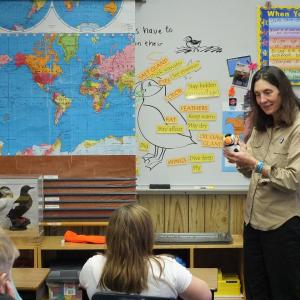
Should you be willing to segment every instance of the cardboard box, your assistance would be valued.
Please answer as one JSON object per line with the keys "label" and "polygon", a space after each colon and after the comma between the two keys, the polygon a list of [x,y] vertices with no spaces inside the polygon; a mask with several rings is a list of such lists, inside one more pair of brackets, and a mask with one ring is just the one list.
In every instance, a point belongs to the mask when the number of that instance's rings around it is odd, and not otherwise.
{"label": "cardboard box", "polygon": [[46,280],[47,285],[49,290],[49,300],[82,300],[82,291],[79,287],[79,270],[52,270],[49,274]]}

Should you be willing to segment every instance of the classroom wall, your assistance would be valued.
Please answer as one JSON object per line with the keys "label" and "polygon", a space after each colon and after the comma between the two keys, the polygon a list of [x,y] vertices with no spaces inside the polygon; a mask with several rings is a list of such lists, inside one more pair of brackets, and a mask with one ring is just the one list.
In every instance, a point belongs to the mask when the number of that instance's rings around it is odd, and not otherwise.
{"label": "classroom wall", "polygon": [[[243,207],[245,198],[245,194],[194,194],[179,194],[138,194],[138,202],[149,209],[154,221],[156,232],[192,232],[199,231],[203,232],[226,231],[229,225],[232,234],[242,234],[243,218]],[[49,174],[80,177],[89,176],[101,176],[108,175],[113,166],[117,167],[121,166],[120,158],[113,157],[112,161],[113,165],[107,163],[107,158],[101,159],[98,157],[96,163],[93,157],[74,157],[51,157],[47,158],[47,170],[46,170],[40,157],[30,159],[22,157],[0,157],[0,162],[2,169],[2,174],[24,174],[25,172],[29,174],[38,174],[42,171]],[[262,0],[249,2],[248,0],[240,1],[235,0],[227,1],[220,1],[226,8],[226,3],[238,3],[240,9],[236,10],[234,6],[230,5],[230,13],[234,12],[240,20],[244,20],[243,15],[248,17],[249,13],[245,5],[251,5],[251,13],[253,13],[257,5],[264,5],[265,1]],[[250,25],[241,28],[241,36],[236,35],[230,37],[234,39],[231,45],[227,39],[228,49],[235,52],[234,40],[247,37]],[[86,233],[103,232],[103,229],[98,227],[75,227],[73,228],[67,227],[76,231]],[[125,167],[121,167],[122,172],[128,172],[130,176],[134,174],[134,167],[126,168],[127,163],[132,165],[134,157],[129,155],[126,162],[122,159]],[[66,228],[56,227],[47,227],[45,231],[45,235],[55,235],[62,234]],[[300,0],[293,0],[281,1],[272,1],[272,5],[300,5]],[[213,1],[208,0],[204,1],[198,1],[202,12]],[[165,24],[163,19],[157,18],[158,12],[154,16],[150,16],[154,23]],[[226,11],[218,10],[219,14],[226,19]],[[205,36],[208,40],[211,37],[208,28]],[[256,48],[254,41],[251,45],[251,52]],[[80,173],[71,173],[75,166]],[[250,34],[255,34],[255,28],[251,27]],[[193,29],[193,33],[198,33],[196,25]],[[254,16],[252,25],[256,26],[256,20]],[[181,18],[176,18],[176,24],[180,23]],[[248,54],[247,48],[242,54]],[[237,54],[230,52],[230,57]],[[146,2],[156,1],[159,0],[146,0]],[[251,40],[255,41],[255,38],[251,35]],[[240,28],[237,23],[235,29]],[[216,28],[221,32],[223,28]],[[188,5],[186,9],[192,9]],[[235,21],[231,17],[229,21]],[[173,7],[169,10],[173,12]],[[146,4],[140,3],[141,6]]]}
{"label": "classroom wall", "polygon": [[189,194],[182,195],[167,194],[163,195],[140,195],[137,202],[149,209],[154,221],[155,227],[155,231],[160,232],[226,232],[229,227],[232,234],[241,234],[243,223],[243,207],[245,195],[220,195],[213,194],[209,195]]}

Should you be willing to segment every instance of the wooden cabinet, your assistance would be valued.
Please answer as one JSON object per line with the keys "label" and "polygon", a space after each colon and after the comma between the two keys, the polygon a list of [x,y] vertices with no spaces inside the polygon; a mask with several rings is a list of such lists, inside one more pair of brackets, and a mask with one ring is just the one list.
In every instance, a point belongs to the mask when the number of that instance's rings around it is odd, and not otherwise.
{"label": "wooden cabinet", "polygon": [[38,239],[14,237],[11,237],[13,241],[18,249],[20,253],[20,255],[16,260],[14,264],[15,267],[33,268],[37,268],[38,266],[38,246],[40,242]]}
{"label": "wooden cabinet", "polygon": [[93,244],[78,243],[74,243],[64,242],[63,236],[45,236],[40,244],[38,248],[38,265],[41,267],[51,267],[55,266],[68,267],[68,266],[79,267],[83,265],[87,259],[98,252],[103,251],[106,247],[105,245]]}
{"label": "wooden cabinet", "polygon": [[[180,257],[190,268],[199,267],[219,267],[229,272],[233,271],[239,273],[242,259],[242,251],[243,245],[242,236],[238,235],[233,235],[233,242],[228,244],[172,244],[154,245],[154,252],[157,254],[169,254]],[[91,256],[106,249],[106,245],[93,244],[75,243],[64,242],[63,237],[61,236],[45,236],[37,248],[38,252],[38,267],[51,267],[52,264],[57,264],[58,260],[64,264],[70,264],[82,265],[81,262],[84,262]]]}
{"label": "wooden cabinet", "polygon": [[[154,246],[154,254],[169,254],[180,257],[186,264],[189,268],[200,267],[216,267],[221,268],[228,272],[239,272],[242,261],[242,255],[243,241],[241,235],[233,235],[233,242],[228,244],[158,244]],[[21,253],[21,260],[23,252],[27,250],[30,255],[26,255],[29,263],[27,267],[50,267],[54,264],[62,263],[63,265],[72,264],[81,265],[91,256],[98,252],[102,252],[106,249],[106,245],[95,244],[75,243],[64,242],[63,236],[45,236],[39,241],[29,241],[25,239],[12,239]]]}

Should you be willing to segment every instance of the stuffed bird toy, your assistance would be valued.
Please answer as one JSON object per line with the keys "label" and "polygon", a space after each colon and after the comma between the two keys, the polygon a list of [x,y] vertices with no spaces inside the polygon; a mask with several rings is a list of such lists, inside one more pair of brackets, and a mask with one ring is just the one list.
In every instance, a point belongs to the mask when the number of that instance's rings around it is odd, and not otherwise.
{"label": "stuffed bird toy", "polygon": [[27,229],[27,225],[30,224],[30,219],[22,216],[31,208],[33,201],[31,195],[28,193],[30,189],[34,188],[27,185],[25,185],[21,188],[20,193],[20,195],[14,203],[14,207],[8,212],[7,216],[10,220],[11,221],[11,225],[10,230],[25,230]]}
{"label": "stuffed bird toy", "polygon": [[239,152],[240,148],[239,143],[238,145],[239,138],[236,136],[232,134],[226,134],[223,139],[224,144],[224,148],[225,147],[231,151],[238,152]]}
{"label": "stuffed bird toy", "polygon": [[13,197],[13,194],[9,187],[5,186],[1,186],[3,187],[0,187],[0,212],[6,208],[9,201],[12,201]]}

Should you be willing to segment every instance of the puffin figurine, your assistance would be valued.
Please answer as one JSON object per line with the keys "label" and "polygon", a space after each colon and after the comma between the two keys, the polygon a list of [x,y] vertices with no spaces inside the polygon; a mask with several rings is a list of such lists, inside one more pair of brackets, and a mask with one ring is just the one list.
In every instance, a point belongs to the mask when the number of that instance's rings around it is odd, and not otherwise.
{"label": "puffin figurine", "polygon": [[13,200],[13,194],[9,187],[5,186],[1,186],[3,187],[0,187],[0,212],[6,208],[9,202]]}
{"label": "puffin figurine", "polygon": [[224,145],[225,148],[231,150],[229,151],[239,152],[240,148],[239,143],[238,145],[239,138],[233,134],[229,133],[230,134],[226,134],[223,139]]}
{"label": "puffin figurine", "polygon": [[27,230],[27,224],[28,226],[31,222],[29,218],[22,216],[32,207],[33,201],[33,200],[30,194],[29,193],[30,190],[34,188],[27,185],[23,185],[20,191],[20,195],[14,203],[14,207],[8,212],[7,216],[10,220],[11,221],[11,225],[10,230]]}

